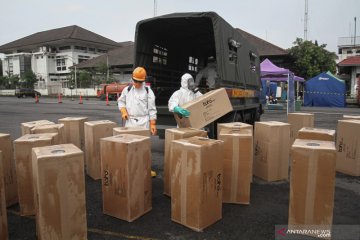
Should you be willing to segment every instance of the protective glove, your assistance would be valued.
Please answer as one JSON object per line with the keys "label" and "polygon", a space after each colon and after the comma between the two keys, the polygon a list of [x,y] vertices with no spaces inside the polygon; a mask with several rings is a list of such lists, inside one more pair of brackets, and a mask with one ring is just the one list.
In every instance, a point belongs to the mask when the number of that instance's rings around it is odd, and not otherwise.
{"label": "protective glove", "polygon": [[174,112],[180,115],[181,116],[188,117],[190,116],[190,112],[189,111],[178,106],[177,105],[174,109]]}
{"label": "protective glove", "polygon": [[156,124],[156,120],[150,120],[150,130],[152,135],[156,135],[157,131]]}
{"label": "protective glove", "polygon": [[127,111],[125,107],[122,107],[124,108],[120,108],[122,109],[120,110],[122,115],[122,119],[124,120],[128,120],[128,115]]}

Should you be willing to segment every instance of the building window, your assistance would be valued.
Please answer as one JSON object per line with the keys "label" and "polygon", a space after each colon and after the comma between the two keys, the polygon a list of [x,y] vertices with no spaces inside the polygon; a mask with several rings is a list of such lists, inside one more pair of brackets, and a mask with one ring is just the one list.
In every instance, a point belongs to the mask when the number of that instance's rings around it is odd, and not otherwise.
{"label": "building window", "polygon": [[69,46],[63,46],[58,48],[60,49],[58,50],[67,50],[72,48]]}
{"label": "building window", "polygon": [[254,73],[256,70],[256,61],[257,55],[254,53],[250,51],[249,54],[250,64],[250,68]]}
{"label": "building window", "polygon": [[198,66],[198,58],[197,58],[190,56],[189,57],[189,61],[188,70],[191,71],[197,72]]}
{"label": "building window", "polygon": [[77,46],[75,46],[75,49],[78,50],[86,51],[87,49],[87,47]]}
{"label": "building window", "polygon": [[65,58],[58,58],[60,59],[56,59],[57,72],[58,71],[62,71],[66,70],[66,63]]}
{"label": "building window", "polygon": [[97,49],[97,52],[102,53],[107,53],[107,50],[99,49]]}
{"label": "building window", "polygon": [[167,48],[159,46],[160,45],[154,45],[153,52],[153,63],[155,63],[161,65],[167,65],[167,62],[168,52]]}
{"label": "building window", "polygon": [[347,54],[352,54],[352,50],[347,50]]}
{"label": "building window", "polygon": [[13,59],[12,58],[8,58],[8,71],[9,75],[12,75],[13,73]]}
{"label": "building window", "polygon": [[356,53],[357,55],[360,54],[360,50],[357,50]]}
{"label": "building window", "polygon": [[88,50],[92,52],[95,52],[95,48],[89,48]]}
{"label": "building window", "polygon": [[86,61],[91,58],[89,57],[91,56],[78,55],[78,63]]}

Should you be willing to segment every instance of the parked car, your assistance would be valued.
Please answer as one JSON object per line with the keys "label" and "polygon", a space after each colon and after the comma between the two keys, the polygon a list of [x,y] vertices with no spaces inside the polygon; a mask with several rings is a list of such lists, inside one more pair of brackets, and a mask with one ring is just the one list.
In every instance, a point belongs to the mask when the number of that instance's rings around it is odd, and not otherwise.
{"label": "parked car", "polygon": [[34,98],[36,96],[41,96],[40,92],[36,91],[36,90],[28,88],[22,88],[20,89],[16,89],[15,92],[15,96],[19,98],[21,97],[25,97],[29,96]]}

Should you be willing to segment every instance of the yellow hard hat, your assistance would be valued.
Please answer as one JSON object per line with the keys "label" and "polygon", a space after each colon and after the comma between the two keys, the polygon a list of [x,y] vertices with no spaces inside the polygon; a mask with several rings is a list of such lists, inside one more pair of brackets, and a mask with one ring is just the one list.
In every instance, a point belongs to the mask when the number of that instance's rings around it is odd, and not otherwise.
{"label": "yellow hard hat", "polygon": [[146,79],[146,70],[142,67],[139,67],[135,68],[132,74],[132,76],[133,80],[140,81],[145,81]]}

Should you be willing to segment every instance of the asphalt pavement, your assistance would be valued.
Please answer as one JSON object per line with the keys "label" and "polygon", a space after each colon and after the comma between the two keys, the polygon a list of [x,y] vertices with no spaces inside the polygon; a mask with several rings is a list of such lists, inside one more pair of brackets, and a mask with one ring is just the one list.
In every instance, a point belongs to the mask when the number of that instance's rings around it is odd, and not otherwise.
{"label": "asphalt pavement", "polygon": [[[152,136],[152,148],[153,168],[158,172],[158,176],[152,179],[153,183],[153,207],[150,212],[131,223],[102,214],[101,181],[95,181],[86,176],[86,198],[88,229],[88,240],[142,239],[247,239],[275,239],[275,225],[286,225],[288,217],[289,195],[289,182],[283,181],[268,183],[255,178],[251,186],[251,205],[223,204],[223,219],[199,233],[193,231],[181,225],[171,221],[171,199],[163,194],[163,181],[162,177],[164,140]],[[105,102],[94,99],[83,99],[83,104],[79,104],[79,99],[72,100],[68,98],[63,99],[60,105],[56,98],[40,98],[39,104],[32,98],[19,99],[14,97],[0,97],[0,133],[9,133],[14,141],[21,136],[20,123],[25,122],[44,119],[56,122],[60,118],[72,116],[85,116],[92,120],[111,120],[121,126],[120,114],[114,101],[108,107]],[[334,212],[333,224],[338,225],[355,225],[360,226],[360,177],[353,177],[337,173]],[[8,209],[9,240],[23,239],[36,239],[34,217],[20,217],[19,208],[16,204]],[[338,119],[341,119],[343,114],[360,114],[360,108],[303,108],[301,112],[313,112],[315,116],[315,127],[332,129],[336,129]],[[271,120],[287,122],[286,110],[266,110],[262,117],[263,121]],[[300,237],[299,239],[309,239],[309,237]]]}

